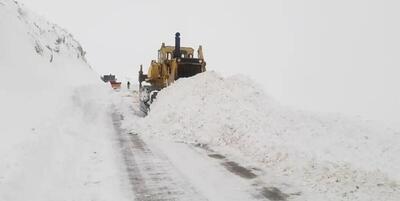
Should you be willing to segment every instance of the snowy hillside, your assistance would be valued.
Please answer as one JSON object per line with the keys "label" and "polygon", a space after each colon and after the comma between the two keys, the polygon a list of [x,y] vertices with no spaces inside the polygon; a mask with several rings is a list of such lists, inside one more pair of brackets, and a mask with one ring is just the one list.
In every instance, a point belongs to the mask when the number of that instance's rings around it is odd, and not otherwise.
{"label": "snowy hillside", "polygon": [[[0,16],[1,29],[0,38],[1,49],[0,50],[1,74],[9,76],[2,76],[4,82],[18,82],[13,84],[12,88],[22,86],[17,84],[23,81],[27,82],[31,80],[40,81],[46,86],[46,81],[58,80],[58,84],[76,85],[89,82],[94,82],[94,79],[88,80],[88,77],[95,77],[92,71],[90,71],[85,59],[85,53],[79,43],[67,32],[61,28],[42,19],[25,8],[16,2],[7,0],[0,0],[0,7],[1,11]],[[50,77],[40,71],[53,70],[53,76]]]}
{"label": "snowy hillside", "polygon": [[338,115],[322,115],[293,110],[281,106],[265,94],[262,89],[257,86],[250,80],[239,76],[224,78],[213,72],[208,72],[189,79],[181,79],[159,93],[157,99],[151,107],[151,111],[147,117],[140,120],[136,127],[136,132],[157,138],[161,137],[189,143],[200,143],[222,151],[243,154],[247,159],[261,163],[271,174],[279,177],[287,183],[296,183],[309,198],[300,200],[400,200],[399,186],[400,176],[398,171],[400,167],[400,133],[360,120],[354,120]]}
{"label": "snowy hillside", "polygon": [[0,0],[0,96],[1,100],[0,109],[0,200],[36,200],[41,201],[52,200],[124,200],[124,182],[121,178],[120,162],[114,149],[113,129],[109,115],[108,89],[85,61],[85,52],[72,35],[56,25],[48,22],[33,13],[17,2],[10,0]]}

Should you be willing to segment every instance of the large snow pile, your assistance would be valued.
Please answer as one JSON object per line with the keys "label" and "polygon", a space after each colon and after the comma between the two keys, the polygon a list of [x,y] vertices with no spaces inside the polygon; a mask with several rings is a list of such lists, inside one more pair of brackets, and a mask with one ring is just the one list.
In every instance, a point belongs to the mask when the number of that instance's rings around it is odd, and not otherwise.
{"label": "large snow pile", "polygon": [[153,136],[170,138],[191,143],[202,143],[217,148],[229,150],[236,150],[248,157],[256,160],[263,164],[272,172],[296,183],[310,193],[310,200],[399,200],[400,164],[400,133],[383,128],[370,122],[348,119],[339,115],[322,115],[293,110],[281,106],[269,97],[256,85],[248,79],[239,76],[223,78],[213,72],[207,72],[189,79],[181,79],[158,94],[157,99],[151,106],[151,111],[148,116],[140,121],[138,128],[142,134]]}
{"label": "large snow pile", "polygon": [[85,53],[77,41],[67,32],[61,28],[42,19],[25,8],[17,2],[10,0],[0,0],[0,103],[0,199],[9,201],[20,200],[124,200],[126,196],[121,190],[124,185],[120,169],[118,156],[113,146],[113,130],[108,109],[109,104],[106,98],[108,93],[107,89],[85,61]]}

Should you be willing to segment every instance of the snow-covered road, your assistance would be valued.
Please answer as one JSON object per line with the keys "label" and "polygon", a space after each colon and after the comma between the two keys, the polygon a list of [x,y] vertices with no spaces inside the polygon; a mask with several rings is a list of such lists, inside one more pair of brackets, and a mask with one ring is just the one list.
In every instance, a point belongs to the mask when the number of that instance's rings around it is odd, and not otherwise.
{"label": "snow-covered road", "polygon": [[[135,195],[135,200],[145,201],[164,200],[213,200],[217,201],[226,200],[234,201],[253,200],[268,200],[277,201],[294,200],[303,193],[290,189],[288,184],[283,184],[279,187],[268,185],[265,177],[265,173],[262,169],[236,157],[231,156],[227,153],[222,153],[211,148],[203,144],[196,144],[165,140],[158,138],[147,137],[130,129],[126,129],[122,124],[126,120],[124,114],[121,114],[117,109],[113,115],[113,121],[116,132],[120,141],[121,148],[128,174],[131,188]],[[129,108],[131,115],[137,115],[137,111],[133,103]],[[129,96],[126,100],[132,100],[133,97]]]}
{"label": "snow-covered road", "polygon": [[132,186],[132,191],[134,192],[136,200],[146,201],[163,200],[206,200],[199,195],[192,186],[183,179],[166,157],[154,152],[138,135],[127,134],[127,132],[120,127],[123,116],[115,113],[113,115],[113,122],[116,130],[119,135],[120,143],[122,149],[123,155],[129,178],[130,183]]}
{"label": "snow-covered road", "polygon": [[262,180],[258,178],[258,173],[263,172],[255,167],[245,167],[238,163],[230,160],[225,156],[199,144],[187,144],[176,142],[170,142],[151,139],[144,139],[139,135],[135,133],[129,133],[120,127],[123,116],[114,112],[113,119],[114,125],[119,136],[132,190],[135,194],[135,199],[142,201],[167,200],[244,200],[266,200],[283,201],[292,196],[302,195],[299,191],[290,195],[283,192],[279,188],[268,186],[263,186]]}
{"label": "snow-covered road", "polygon": [[[133,191],[140,200],[203,200],[268,200],[317,201],[321,200],[366,201],[380,200],[397,201],[400,196],[395,174],[389,174],[396,165],[396,161],[386,159],[395,155],[397,149],[391,149],[380,158],[371,156],[371,154],[379,155],[382,146],[390,147],[393,143],[386,142],[362,154],[358,149],[367,149],[359,135],[371,140],[365,143],[378,143],[377,132],[361,122],[347,120],[339,117],[335,119],[306,113],[292,112],[281,108],[272,102],[263,103],[266,98],[260,95],[260,91],[249,82],[232,78],[224,80],[213,73],[206,73],[192,79],[180,80],[173,85],[159,93],[158,97],[147,117],[139,117],[138,91],[117,91],[114,101],[115,109],[114,120],[122,145]],[[389,163],[393,166],[376,166],[379,170],[369,166],[359,166],[365,158],[372,158],[373,165],[379,162]],[[386,134],[380,137],[384,139],[390,138],[396,141],[395,133],[384,130]],[[334,147],[325,144],[341,140],[342,144],[334,143]],[[220,86],[221,90],[217,90],[214,86]],[[322,155],[319,159],[315,153]],[[340,157],[347,159],[341,162]]]}

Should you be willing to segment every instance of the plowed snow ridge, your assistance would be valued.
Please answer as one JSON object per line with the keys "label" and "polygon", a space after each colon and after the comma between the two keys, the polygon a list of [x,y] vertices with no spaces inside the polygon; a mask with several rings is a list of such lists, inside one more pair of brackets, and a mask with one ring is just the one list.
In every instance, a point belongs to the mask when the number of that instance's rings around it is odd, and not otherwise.
{"label": "plowed snow ridge", "polygon": [[[371,186],[370,191],[375,183],[390,182],[395,183],[398,189],[400,162],[400,137],[399,132],[384,128],[371,122],[351,119],[338,115],[315,114],[286,108],[281,106],[265,94],[262,89],[248,79],[239,76],[224,78],[213,72],[208,72],[189,79],[181,79],[158,94],[157,99],[151,107],[151,113],[137,125],[144,134],[189,142],[202,143],[214,146],[231,148],[239,151],[248,157],[256,160],[282,174],[300,178],[310,185],[314,182],[330,185],[331,192],[338,188],[344,191],[350,185],[364,182]],[[336,178],[347,185],[333,187]],[[322,192],[326,187],[316,187]],[[391,197],[390,192],[387,196]]]}

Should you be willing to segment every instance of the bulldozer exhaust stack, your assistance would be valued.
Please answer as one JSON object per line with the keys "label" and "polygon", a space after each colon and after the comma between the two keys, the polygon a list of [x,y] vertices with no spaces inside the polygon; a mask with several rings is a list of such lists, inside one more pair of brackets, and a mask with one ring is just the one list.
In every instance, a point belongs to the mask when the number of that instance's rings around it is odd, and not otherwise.
{"label": "bulldozer exhaust stack", "polygon": [[180,34],[178,31],[175,35],[175,47],[174,54],[174,58],[181,58],[181,54],[180,47],[181,47],[180,42]]}

